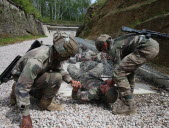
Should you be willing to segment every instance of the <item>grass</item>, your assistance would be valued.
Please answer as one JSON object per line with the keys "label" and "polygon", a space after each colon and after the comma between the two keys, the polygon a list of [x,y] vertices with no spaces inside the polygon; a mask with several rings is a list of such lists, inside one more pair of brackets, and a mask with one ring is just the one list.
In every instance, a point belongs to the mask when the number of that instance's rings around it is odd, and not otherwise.
{"label": "grass", "polygon": [[2,46],[12,44],[23,41],[28,40],[35,39],[43,37],[47,37],[43,35],[37,36],[27,35],[27,36],[13,37],[9,37],[1,38],[0,36],[0,46]]}

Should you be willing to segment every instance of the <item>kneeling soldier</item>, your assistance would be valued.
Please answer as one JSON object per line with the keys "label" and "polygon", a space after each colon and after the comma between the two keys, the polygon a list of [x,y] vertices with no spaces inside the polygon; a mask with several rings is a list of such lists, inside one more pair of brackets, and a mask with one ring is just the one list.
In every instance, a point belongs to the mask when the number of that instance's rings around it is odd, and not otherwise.
{"label": "kneeling soldier", "polygon": [[14,68],[13,71],[13,75],[15,78],[15,82],[13,85],[11,94],[10,99],[12,105],[15,105],[17,103],[18,106],[22,115],[22,119],[21,128],[32,128],[32,123],[29,110],[30,102],[30,95],[40,100],[38,106],[42,109],[48,110],[51,111],[59,110],[63,110],[62,106],[53,102],[53,99],[55,95],[60,87],[62,80],[66,81],[65,82],[73,84],[78,82],[72,80],[72,79],[61,67],[61,62],[65,61],[66,60],[70,57],[75,55],[76,54],[78,50],[78,46],[74,39],[68,36],[67,34],[63,33],[58,33],[54,35],[53,44],[52,46],[42,46],[28,52],[19,60],[17,64]]}

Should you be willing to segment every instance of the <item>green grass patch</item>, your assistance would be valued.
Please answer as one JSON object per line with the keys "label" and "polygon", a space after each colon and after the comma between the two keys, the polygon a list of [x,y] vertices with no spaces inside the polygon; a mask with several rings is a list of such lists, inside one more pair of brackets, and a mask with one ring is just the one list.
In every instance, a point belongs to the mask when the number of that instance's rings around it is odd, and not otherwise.
{"label": "green grass patch", "polygon": [[12,44],[23,41],[28,40],[35,39],[43,37],[47,37],[43,35],[38,36],[26,35],[28,36],[14,37],[10,37],[0,38],[0,46],[2,46]]}

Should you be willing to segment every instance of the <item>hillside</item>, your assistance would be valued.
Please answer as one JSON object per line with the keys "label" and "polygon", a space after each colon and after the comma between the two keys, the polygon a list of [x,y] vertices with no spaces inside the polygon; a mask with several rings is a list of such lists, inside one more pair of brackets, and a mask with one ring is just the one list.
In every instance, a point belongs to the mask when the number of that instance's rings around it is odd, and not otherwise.
{"label": "hillside", "polygon": [[[169,6],[169,1],[167,0],[136,0],[138,1],[131,0],[125,1],[127,0],[108,0],[105,4],[105,5],[101,7],[95,6],[91,6],[88,10],[85,20],[85,25],[81,26],[77,33],[77,36],[90,39],[95,40],[97,36],[103,33],[109,34],[113,37],[115,37],[122,34],[121,29],[122,26],[126,26],[138,29],[147,29],[164,33],[169,33],[169,9],[168,4]],[[169,63],[168,51],[169,47],[169,40],[157,40],[160,44],[160,53],[159,55],[154,61],[156,64],[163,65],[168,67]]]}

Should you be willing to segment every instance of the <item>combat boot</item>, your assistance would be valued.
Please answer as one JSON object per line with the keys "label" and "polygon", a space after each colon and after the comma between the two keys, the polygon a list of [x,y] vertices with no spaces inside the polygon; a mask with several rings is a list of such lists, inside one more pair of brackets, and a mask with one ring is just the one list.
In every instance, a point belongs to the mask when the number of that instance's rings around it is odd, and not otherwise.
{"label": "combat boot", "polygon": [[14,106],[16,104],[16,100],[15,89],[16,83],[14,81],[14,84],[12,86],[12,90],[10,96],[10,102],[11,106]]}
{"label": "combat boot", "polygon": [[55,111],[60,111],[64,110],[64,107],[62,105],[55,103],[57,102],[52,101],[52,97],[51,99],[47,99],[43,96],[41,99],[39,105],[38,103],[38,107],[44,110]]}
{"label": "combat boot", "polygon": [[125,100],[127,101],[123,101],[124,105],[122,107],[112,111],[113,114],[118,115],[116,114],[121,115],[133,115],[137,114],[137,110],[133,103],[133,100]]}

